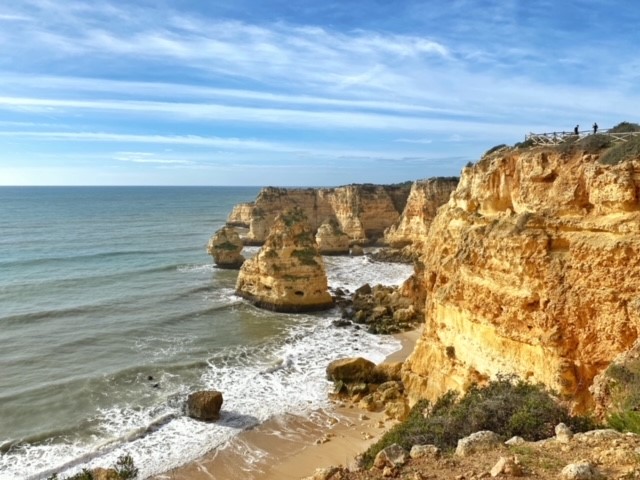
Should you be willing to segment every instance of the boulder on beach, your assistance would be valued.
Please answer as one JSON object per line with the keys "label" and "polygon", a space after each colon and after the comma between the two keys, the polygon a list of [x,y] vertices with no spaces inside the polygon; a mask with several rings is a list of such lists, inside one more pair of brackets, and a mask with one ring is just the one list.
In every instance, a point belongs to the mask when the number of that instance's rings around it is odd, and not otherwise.
{"label": "boulder on beach", "polygon": [[368,381],[375,367],[374,363],[361,357],[357,357],[353,358],[344,358],[332,361],[326,368],[327,378],[333,381],[340,381],[348,383]]}
{"label": "boulder on beach", "polygon": [[214,421],[219,419],[219,414],[223,401],[223,397],[221,392],[212,390],[207,391],[198,391],[191,394],[188,397],[186,405],[186,414],[190,417],[198,420],[207,421]]}

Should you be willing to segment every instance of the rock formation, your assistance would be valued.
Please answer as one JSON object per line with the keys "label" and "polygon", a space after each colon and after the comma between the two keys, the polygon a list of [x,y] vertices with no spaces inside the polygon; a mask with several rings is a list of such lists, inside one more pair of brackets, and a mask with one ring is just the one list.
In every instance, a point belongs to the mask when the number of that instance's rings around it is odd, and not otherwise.
{"label": "rock formation", "polygon": [[228,226],[232,226],[249,228],[249,227],[253,213],[254,206],[253,203],[241,203],[234,206],[231,213],[230,213],[226,222]]}
{"label": "rock formation", "polygon": [[331,219],[324,222],[318,229],[316,236],[316,240],[320,253],[326,255],[330,255],[349,254],[349,249],[350,239],[348,235],[341,230],[337,220]]}
{"label": "rock formation", "polygon": [[204,421],[213,421],[219,419],[219,413],[224,400],[221,392],[212,390],[193,392],[188,396],[186,404],[186,414],[192,418]]}
{"label": "rock formation", "polygon": [[243,243],[238,234],[233,227],[225,226],[218,230],[210,239],[207,246],[208,253],[213,257],[214,261],[218,267],[223,268],[238,269],[246,259],[240,253],[243,247]]}
{"label": "rock formation", "polygon": [[396,249],[409,245],[421,246],[427,236],[429,228],[438,208],[448,202],[451,193],[457,188],[459,177],[439,177],[416,181],[412,186],[405,206],[400,219],[386,230],[384,236],[385,242]]}
{"label": "rock formation", "polygon": [[240,270],[236,286],[236,293],[260,307],[285,312],[298,312],[330,308],[334,302],[328,291],[327,278],[322,258],[319,254],[311,228],[302,209],[294,208],[278,216],[273,225],[265,243],[256,256],[246,261]]}
{"label": "rock formation", "polygon": [[640,202],[640,158],[609,166],[597,162],[597,155],[541,148],[525,150],[501,150],[464,169],[458,186],[446,206],[439,209],[424,243],[424,287],[427,297],[423,335],[404,367],[403,381],[413,401],[421,397],[435,399],[450,389],[462,390],[470,384],[504,373],[543,383],[573,400],[577,412],[594,404],[588,388],[595,376],[619,354],[629,349],[640,332]]}
{"label": "rock formation", "polygon": [[226,222],[230,225],[242,226],[250,228],[244,244],[263,244],[274,221],[278,214],[294,207],[299,207],[307,218],[314,233],[325,221],[336,220],[340,228],[349,238],[351,242],[368,243],[383,236],[384,230],[398,220],[407,200],[411,183],[393,185],[351,185],[334,188],[293,188],[289,189],[271,187],[263,188],[254,202],[237,205]]}

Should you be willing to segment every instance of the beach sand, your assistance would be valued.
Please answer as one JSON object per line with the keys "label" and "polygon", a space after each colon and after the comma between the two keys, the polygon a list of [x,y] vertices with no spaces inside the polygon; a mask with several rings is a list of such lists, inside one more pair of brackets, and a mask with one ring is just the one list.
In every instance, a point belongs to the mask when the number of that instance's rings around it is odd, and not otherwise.
{"label": "beach sand", "polygon": [[[196,461],[154,477],[158,480],[297,480],[312,475],[316,469],[335,465],[352,466],[355,457],[378,439],[396,421],[385,421],[383,412],[368,412],[338,404],[329,410],[319,410],[306,417],[287,415],[273,418],[258,427],[242,432],[224,446]],[[420,334],[420,329],[395,335],[402,343],[402,348],[388,357],[387,362],[403,361],[411,352]]]}

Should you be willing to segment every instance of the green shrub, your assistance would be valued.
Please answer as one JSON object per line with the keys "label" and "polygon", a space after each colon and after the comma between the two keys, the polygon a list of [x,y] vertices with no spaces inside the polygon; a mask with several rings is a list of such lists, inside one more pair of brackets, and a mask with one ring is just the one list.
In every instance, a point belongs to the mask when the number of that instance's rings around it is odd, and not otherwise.
{"label": "green shrub", "polygon": [[623,411],[611,414],[607,420],[608,425],[616,430],[623,432],[632,432],[640,435],[640,413],[630,410],[625,410]]}
{"label": "green shrub", "polygon": [[532,139],[529,138],[522,142],[517,142],[514,146],[514,148],[519,149],[524,149],[533,147],[535,145]]}
{"label": "green shrub", "polygon": [[[135,467],[133,459],[129,454],[125,454],[119,457],[113,469],[116,472],[118,480],[133,480],[137,478],[139,470]],[[91,471],[87,469],[83,469],[82,471],[70,477],[59,477],[57,473],[55,473],[48,477],[47,480],[94,480],[94,477]]]}
{"label": "green shrub", "polygon": [[621,133],[640,132],[640,126],[636,123],[632,123],[623,121],[609,130],[609,133]]}
{"label": "green shrub", "polygon": [[605,148],[609,148],[612,144],[612,140],[610,136],[599,134],[586,136],[575,143],[582,148],[584,152],[592,154],[593,153],[597,153]]}
{"label": "green shrub", "polygon": [[291,255],[299,260],[301,264],[311,266],[316,266],[318,265],[315,259],[316,255],[315,249],[309,248],[305,249],[299,250],[294,250]]}
{"label": "green shrub", "polygon": [[126,454],[119,457],[116,463],[115,468],[118,475],[121,480],[132,480],[137,478],[138,472],[138,468],[135,467],[133,459],[130,455]]}
{"label": "green shrub", "polygon": [[611,364],[604,373],[612,381],[609,388],[611,397],[611,405],[608,409],[609,413],[607,421],[608,425],[616,430],[632,432],[640,434],[640,414],[637,410],[640,403],[640,360],[637,359],[628,360],[622,364]]}
{"label": "green shrub", "polygon": [[571,153],[575,151],[575,146],[578,141],[578,137],[574,135],[566,136],[561,143],[553,147],[560,153],[563,154],[567,154]]}
{"label": "green shrub", "polygon": [[413,444],[433,444],[443,449],[448,450],[455,448],[459,439],[481,430],[490,430],[506,438],[517,435],[532,441],[552,437],[556,424],[563,422],[568,425],[575,431],[584,431],[595,427],[595,423],[587,417],[571,417],[566,408],[558,404],[547,390],[542,385],[535,385],[510,377],[501,377],[482,388],[475,386],[460,398],[456,393],[450,392],[439,398],[432,407],[427,400],[419,401],[411,410],[407,420],[395,426],[365,452],[362,462],[365,467],[370,467],[377,453],[394,442],[409,450]]}
{"label": "green shrub", "polygon": [[483,157],[485,157],[503,148],[508,147],[506,144],[500,144],[493,147],[486,151],[483,155]]}
{"label": "green shrub", "polygon": [[625,161],[640,157],[640,136],[636,136],[624,142],[618,144],[603,154],[599,159],[600,163],[611,165],[615,165]]}
{"label": "green shrub", "polygon": [[233,251],[238,250],[238,247],[232,243],[228,241],[224,242],[214,246],[215,249],[218,250]]}

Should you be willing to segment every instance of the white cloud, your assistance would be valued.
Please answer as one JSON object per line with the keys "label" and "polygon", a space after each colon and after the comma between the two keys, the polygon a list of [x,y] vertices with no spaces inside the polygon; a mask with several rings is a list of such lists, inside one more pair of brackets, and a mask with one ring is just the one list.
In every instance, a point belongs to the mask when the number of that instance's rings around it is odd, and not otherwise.
{"label": "white cloud", "polygon": [[147,152],[118,152],[112,158],[116,160],[126,162],[150,164],[159,164],[164,165],[168,164],[187,165],[193,163],[187,160],[181,160],[162,158],[158,158],[156,154]]}

